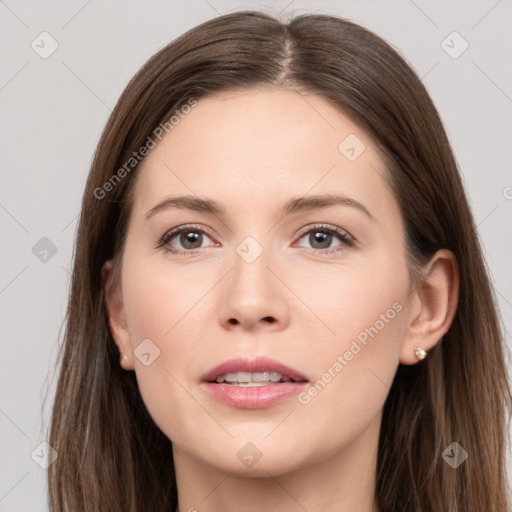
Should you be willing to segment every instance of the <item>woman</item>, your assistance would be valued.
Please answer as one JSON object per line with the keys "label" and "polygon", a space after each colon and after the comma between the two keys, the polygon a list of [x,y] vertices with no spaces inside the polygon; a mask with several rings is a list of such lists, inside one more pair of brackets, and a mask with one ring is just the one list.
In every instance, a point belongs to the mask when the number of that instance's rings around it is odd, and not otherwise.
{"label": "woman", "polygon": [[262,13],[239,12],[214,19],[190,31],[152,57],[127,86],[111,116],[99,144],[85,190],[79,227],[60,376],[54,407],[50,443],[60,456],[48,470],[51,510],[165,511],[297,510],[406,511],[508,511],[505,475],[506,422],[511,400],[496,309],[471,213],[441,120],[422,83],[407,64],[387,43],[362,27],[342,19],[320,15],[301,15],[284,24]]}

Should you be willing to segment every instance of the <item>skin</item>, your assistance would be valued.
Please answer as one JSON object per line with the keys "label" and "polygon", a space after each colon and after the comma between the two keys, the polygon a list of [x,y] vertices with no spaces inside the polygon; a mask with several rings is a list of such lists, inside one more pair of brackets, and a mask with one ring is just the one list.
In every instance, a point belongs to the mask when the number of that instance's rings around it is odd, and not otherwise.
{"label": "skin", "polygon": [[[449,328],[457,302],[458,278],[456,261],[448,250],[439,251],[422,271],[424,278],[412,284],[405,251],[405,233],[398,205],[384,179],[386,172],[380,152],[366,133],[321,97],[288,90],[253,89],[210,96],[200,101],[143,161],[138,174],[119,280],[115,279],[107,261],[107,305],[112,335],[124,357],[120,363],[126,371],[135,371],[145,404],[156,423],[173,443],[180,511],[296,511],[311,510],[369,512],[375,510],[373,502],[378,440],[382,409],[399,364],[416,364],[415,345],[429,351]],[[295,396],[261,410],[243,410],[218,402],[200,387],[201,375],[230,357],[266,355],[297,369],[313,384],[350,348],[353,340],[397,303],[402,307],[347,363],[307,404]],[[279,210],[291,197],[328,193],[348,196],[365,206],[373,218],[350,205],[339,205],[282,216]],[[167,196],[190,195],[213,199],[225,207],[225,216],[176,208],[163,209],[146,220],[146,213]],[[173,228],[191,223],[208,231],[193,249],[178,235],[166,245],[188,254],[173,254],[158,246],[161,238]],[[319,223],[340,228],[356,241],[351,247],[334,236],[323,245],[308,230]],[[350,134],[355,134],[367,148],[351,163],[337,147]],[[249,264],[235,250],[247,236],[253,236],[264,252]],[[161,351],[159,357],[146,367],[133,352],[147,338]],[[262,459],[247,468],[236,455],[249,442],[257,447]]]}

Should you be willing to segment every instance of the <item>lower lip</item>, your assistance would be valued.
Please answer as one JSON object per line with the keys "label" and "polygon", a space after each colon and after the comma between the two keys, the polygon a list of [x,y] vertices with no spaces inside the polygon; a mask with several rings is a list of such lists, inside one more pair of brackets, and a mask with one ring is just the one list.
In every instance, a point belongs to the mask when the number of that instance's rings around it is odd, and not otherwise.
{"label": "lower lip", "polygon": [[264,386],[246,387],[215,383],[202,383],[208,393],[221,402],[238,408],[249,409],[254,409],[265,408],[292,396],[297,395],[309,383],[305,382],[284,382],[280,383],[270,383]]}

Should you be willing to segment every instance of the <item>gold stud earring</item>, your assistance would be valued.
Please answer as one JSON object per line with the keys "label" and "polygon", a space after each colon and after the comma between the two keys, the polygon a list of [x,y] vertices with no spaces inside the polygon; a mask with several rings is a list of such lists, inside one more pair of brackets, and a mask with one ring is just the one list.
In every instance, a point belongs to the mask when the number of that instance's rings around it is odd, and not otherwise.
{"label": "gold stud earring", "polygon": [[421,348],[419,347],[414,347],[415,354],[418,360],[423,360],[427,356],[427,352]]}

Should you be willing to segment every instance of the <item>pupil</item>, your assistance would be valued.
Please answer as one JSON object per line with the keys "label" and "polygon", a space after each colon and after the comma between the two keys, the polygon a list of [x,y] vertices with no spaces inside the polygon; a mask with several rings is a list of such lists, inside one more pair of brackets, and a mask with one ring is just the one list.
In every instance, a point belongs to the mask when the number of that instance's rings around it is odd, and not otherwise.
{"label": "pupil", "polygon": [[323,246],[319,248],[328,248],[330,244],[332,235],[327,233],[319,232],[314,232],[316,233],[312,233],[313,239],[314,240],[310,240],[311,244],[318,242]]}
{"label": "pupil", "polygon": [[200,248],[201,244],[201,236],[199,233],[195,232],[183,232],[180,241],[185,248],[196,248],[196,246],[194,246],[194,242],[200,241],[198,245]]}

